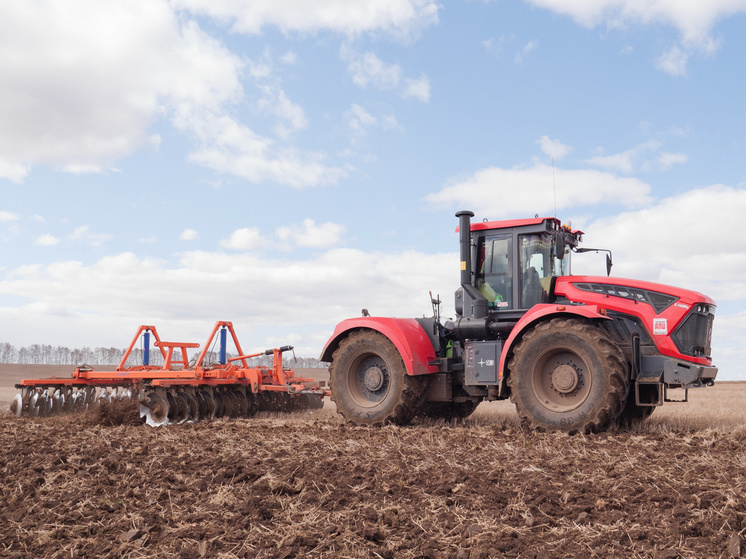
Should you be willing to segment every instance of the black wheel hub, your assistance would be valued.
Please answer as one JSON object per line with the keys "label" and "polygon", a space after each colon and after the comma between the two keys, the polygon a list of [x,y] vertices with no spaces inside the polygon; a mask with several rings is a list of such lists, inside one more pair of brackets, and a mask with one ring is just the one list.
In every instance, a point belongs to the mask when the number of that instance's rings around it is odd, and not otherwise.
{"label": "black wheel hub", "polygon": [[383,372],[378,366],[373,366],[364,371],[363,380],[364,384],[367,389],[373,392],[380,390],[383,386],[386,379]]}
{"label": "black wheel hub", "polygon": [[568,412],[578,408],[586,399],[590,391],[590,378],[588,374],[588,366],[578,355],[571,351],[563,348],[557,348],[546,352],[537,362],[532,374],[532,383],[534,394],[542,405],[555,412]]}
{"label": "black wheel hub", "polygon": [[352,370],[349,379],[351,393],[359,405],[364,406],[374,405],[383,400],[388,392],[390,384],[390,376],[386,363],[380,356],[372,354],[362,356],[358,361]]}
{"label": "black wheel hub", "polygon": [[553,387],[562,394],[569,394],[579,385],[579,376],[575,368],[567,364],[563,364],[555,368],[551,373]]}

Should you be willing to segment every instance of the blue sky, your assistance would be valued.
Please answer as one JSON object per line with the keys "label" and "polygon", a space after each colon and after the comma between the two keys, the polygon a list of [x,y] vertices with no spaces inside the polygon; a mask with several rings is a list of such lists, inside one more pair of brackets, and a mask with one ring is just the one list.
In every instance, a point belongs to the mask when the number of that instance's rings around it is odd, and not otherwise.
{"label": "blue sky", "polygon": [[[744,32],[746,1],[524,0],[434,2],[430,0],[345,1],[134,0],[122,3],[13,1],[0,6],[0,341],[75,346],[125,346],[140,323],[156,324],[163,338],[202,342],[215,320],[233,320],[245,350],[292,342],[300,355],[317,356],[336,322],[368,308],[377,315],[418,316],[430,313],[428,290],[441,295],[448,316],[458,278],[454,211],[471,208],[480,220],[555,215],[586,232],[586,245],[612,249],[616,274],[702,290],[718,302],[713,356],[723,379],[746,379],[746,260],[740,224],[746,211]],[[604,273],[603,258],[590,254],[575,257],[574,273]]]}

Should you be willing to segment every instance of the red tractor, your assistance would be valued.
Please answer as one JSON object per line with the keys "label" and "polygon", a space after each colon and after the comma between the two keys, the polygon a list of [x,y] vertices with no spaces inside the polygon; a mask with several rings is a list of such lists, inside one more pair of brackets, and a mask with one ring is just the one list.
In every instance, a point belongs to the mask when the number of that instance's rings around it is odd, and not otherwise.
{"label": "red tractor", "polygon": [[[482,400],[511,399],[523,421],[538,429],[589,432],[647,418],[664,401],[687,401],[688,389],[713,385],[717,372],[711,361],[711,339],[715,302],[701,293],[653,283],[626,279],[570,275],[570,253],[600,250],[578,247],[584,233],[564,227],[555,217],[471,223],[472,211],[457,212],[460,223],[461,286],[456,292],[456,320],[440,321],[438,300],[433,300],[434,317],[411,319],[362,316],[340,322],[323,350],[320,360],[330,362],[331,395],[340,413],[351,422],[370,425],[405,424],[418,415],[457,418],[467,417]],[[683,399],[669,400],[668,388],[684,388]],[[610,251],[606,259],[608,276],[611,266]]]}

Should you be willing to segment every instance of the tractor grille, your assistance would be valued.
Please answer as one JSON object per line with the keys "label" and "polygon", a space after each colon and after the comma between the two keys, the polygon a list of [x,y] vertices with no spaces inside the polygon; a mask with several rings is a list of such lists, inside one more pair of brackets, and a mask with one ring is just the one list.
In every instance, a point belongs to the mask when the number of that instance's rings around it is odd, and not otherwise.
{"label": "tractor grille", "polygon": [[659,314],[679,299],[670,295],[649,290],[628,287],[619,285],[590,283],[574,283],[573,285],[578,289],[585,291],[624,298],[651,305],[655,310],[657,314]]}
{"label": "tractor grille", "polygon": [[704,304],[696,304],[691,310],[685,319],[676,329],[672,337],[680,353],[695,357],[703,357],[710,358],[711,354],[711,345],[712,327],[714,319],[714,313],[715,307]]}

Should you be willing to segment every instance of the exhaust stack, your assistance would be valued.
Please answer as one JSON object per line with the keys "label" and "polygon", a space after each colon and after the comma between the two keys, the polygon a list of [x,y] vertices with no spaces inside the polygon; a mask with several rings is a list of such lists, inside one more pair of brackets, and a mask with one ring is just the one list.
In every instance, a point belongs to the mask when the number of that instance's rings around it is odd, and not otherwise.
{"label": "exhaust stack", "polygon": [[460,211],[455,214],[460,220],[459,228],[460,238],[460,279],[461,287],[456,294],[456,310],[461,309],[464,318],[482,319],[488,316],[488,303],[485,297],[477,290],[472,282],[471,236],[470,218],[475,215],[470,211]]}
{"label": "exhaust stack", "polygon": [[455,214],[459,219],[460,245],[460,282],[462,286],[471,284],[471,235],[470,218],[474,216],[474,213],[470,211],[460,211]]}

